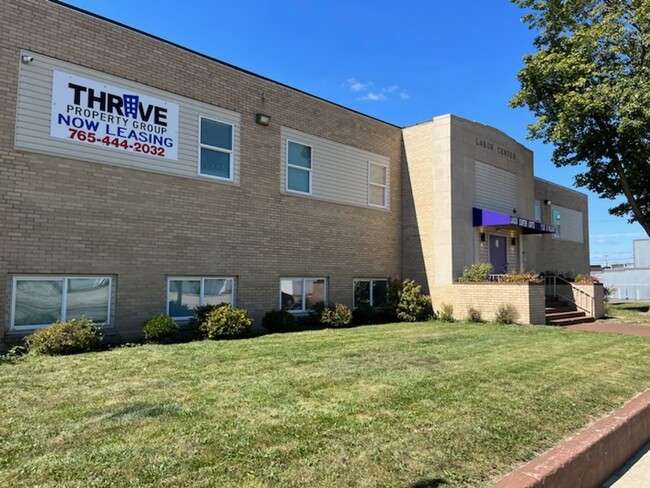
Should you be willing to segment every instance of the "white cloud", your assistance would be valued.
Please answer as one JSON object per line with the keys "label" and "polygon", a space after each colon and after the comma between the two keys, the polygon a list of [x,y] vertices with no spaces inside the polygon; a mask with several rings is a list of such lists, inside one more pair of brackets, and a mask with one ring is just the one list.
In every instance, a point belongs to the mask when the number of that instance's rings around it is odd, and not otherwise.
{"label": "white cloud", "polygon": [[371,81],[370,83],[363,83],[359,81],[355,78],[354,77],[347,80],[348,86],[353,92],[360,92],[365,91],[372,85]]}
{"label": "white cloud", "polygon": [[356,100],[371,101],[385,101],[394,95],[400,100],[406,100],[410,98],[407,92],[398,85],[389,85],[376,87],[372,81],[361,81],[355,77],[351,77],[346,80],[346,85],[350,91],[361,95]]}
{"label": "white cloud", "polygon": [[372,101],[383,101],[387,100],[387,96],[382,93],[381,93],[370,92],[360,97],[359,96],[359,100]]}

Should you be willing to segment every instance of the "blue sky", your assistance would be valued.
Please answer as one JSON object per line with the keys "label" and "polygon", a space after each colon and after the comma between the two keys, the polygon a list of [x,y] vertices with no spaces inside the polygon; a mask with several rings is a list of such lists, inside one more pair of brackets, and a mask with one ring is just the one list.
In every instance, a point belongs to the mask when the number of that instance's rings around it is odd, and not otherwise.
{"label": "blue sky", "polygon": [[[532,41],[534,34],[521,21],[522,11],[506,0],[466,0],[457,2],[422,0],[395,1],[339,0],[220,0],[129,0],[67,0],[70,4],[123,23],[223,61],[397,125],[407,126],[448,112],[499,128],[535,152],[535,175],[571,187],[577,168],[555,168],[550,161],[552,148],[538,141],[526,140],[526,126],[534,120],[528,110],[508,108],[508,101],[518,90],[517,73],[522,66],[522,55],[533,52]],[[640,226],[609,215],[606,209],[613,204],[579,188],[589,195],[591,261],[595,264],[632,262],[632,240],[647,238]]]}

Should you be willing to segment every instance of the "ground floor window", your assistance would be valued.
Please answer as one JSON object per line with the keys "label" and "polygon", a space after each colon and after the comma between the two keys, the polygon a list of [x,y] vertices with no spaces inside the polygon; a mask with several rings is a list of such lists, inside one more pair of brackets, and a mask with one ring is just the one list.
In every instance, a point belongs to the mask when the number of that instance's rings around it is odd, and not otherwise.
{"label": "ground floor window", "polygon": [[59,276],[22,276],[13,278],[11,313],[11,326],[15,329],[27,329],[45,327],[59,320],[65,321],[84,317],[90,319],[98,325],[104,325],[110,323],[110,313],[112,278],[104,276],[98,277],[74,276],[67,277]]}
{"label": "ground floor window", "polygon": [[234,305],[234,278],[230,277],[171,277],[168,279],[167,302],[167,314],[173,318],[179,320],[189,319],[194,316],[194,310],[197,306],[208,305],[217,305],[223,303]]}
{"label": "ground floor window", "polygon": [[388,283],[388,279],[355,279],[353,283],[354,292],[353,303],[354,309],[362,303],[367,303],[374,307],[379,307],[383,305],[387,302]]}
{"label": "ground floor window", "polygon": [[326,278],[282,278],[280,281],[280,307],[284,310],[297,313],[310,311],[318,302],[327,302],[326,291]]}

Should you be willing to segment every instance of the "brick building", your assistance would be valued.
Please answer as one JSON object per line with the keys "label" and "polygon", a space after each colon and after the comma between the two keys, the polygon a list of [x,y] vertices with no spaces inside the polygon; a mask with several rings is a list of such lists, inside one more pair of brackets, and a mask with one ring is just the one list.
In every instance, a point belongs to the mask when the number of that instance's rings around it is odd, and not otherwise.
{"label": "brick building", "polygon": [[283,307],[300,314],[320,299],[352,306],[361,298],[377,305],[384,301],[387,278],[409,277],[418,280],[428,292],[453,282],[470,263],[490,260],[498,272],[529,269],[588,272],[587,197],[572,190],[533,177],[533,153],[498,130],[448,114],[408,128],[395,126],[58,2],[42,0],[4,0],[0,20],[2,78],[0,132],[0,330],[8,342],[60,318],[89,316],[123,340],[139,335],[143,321],[160,311],[185,320],[197,304],[230,301],[259,319],[266,311]]}

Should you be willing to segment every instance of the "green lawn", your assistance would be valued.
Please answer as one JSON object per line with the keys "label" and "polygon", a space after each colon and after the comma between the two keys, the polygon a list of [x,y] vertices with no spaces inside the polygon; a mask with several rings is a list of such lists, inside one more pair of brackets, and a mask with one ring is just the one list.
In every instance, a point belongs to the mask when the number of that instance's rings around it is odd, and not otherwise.
{"label": "green lawn", "polygon": [[14,364],[0,364],[0,486],[230,486],[318,487],[373,486],[488,486],[491,481],[588,424],[650,386],[650,339],[637,337],[567,331],[555,327],[424,323],[389,325],[271,335],[247,340],[136,347],[67,357],[32,357]]}
{"label": "green lawn", "polygon": [[650,324],[650,302],[616,302],[614,301],[607,304],[606,309],[607,317],[603,320],[626,323],[643,324]]}

